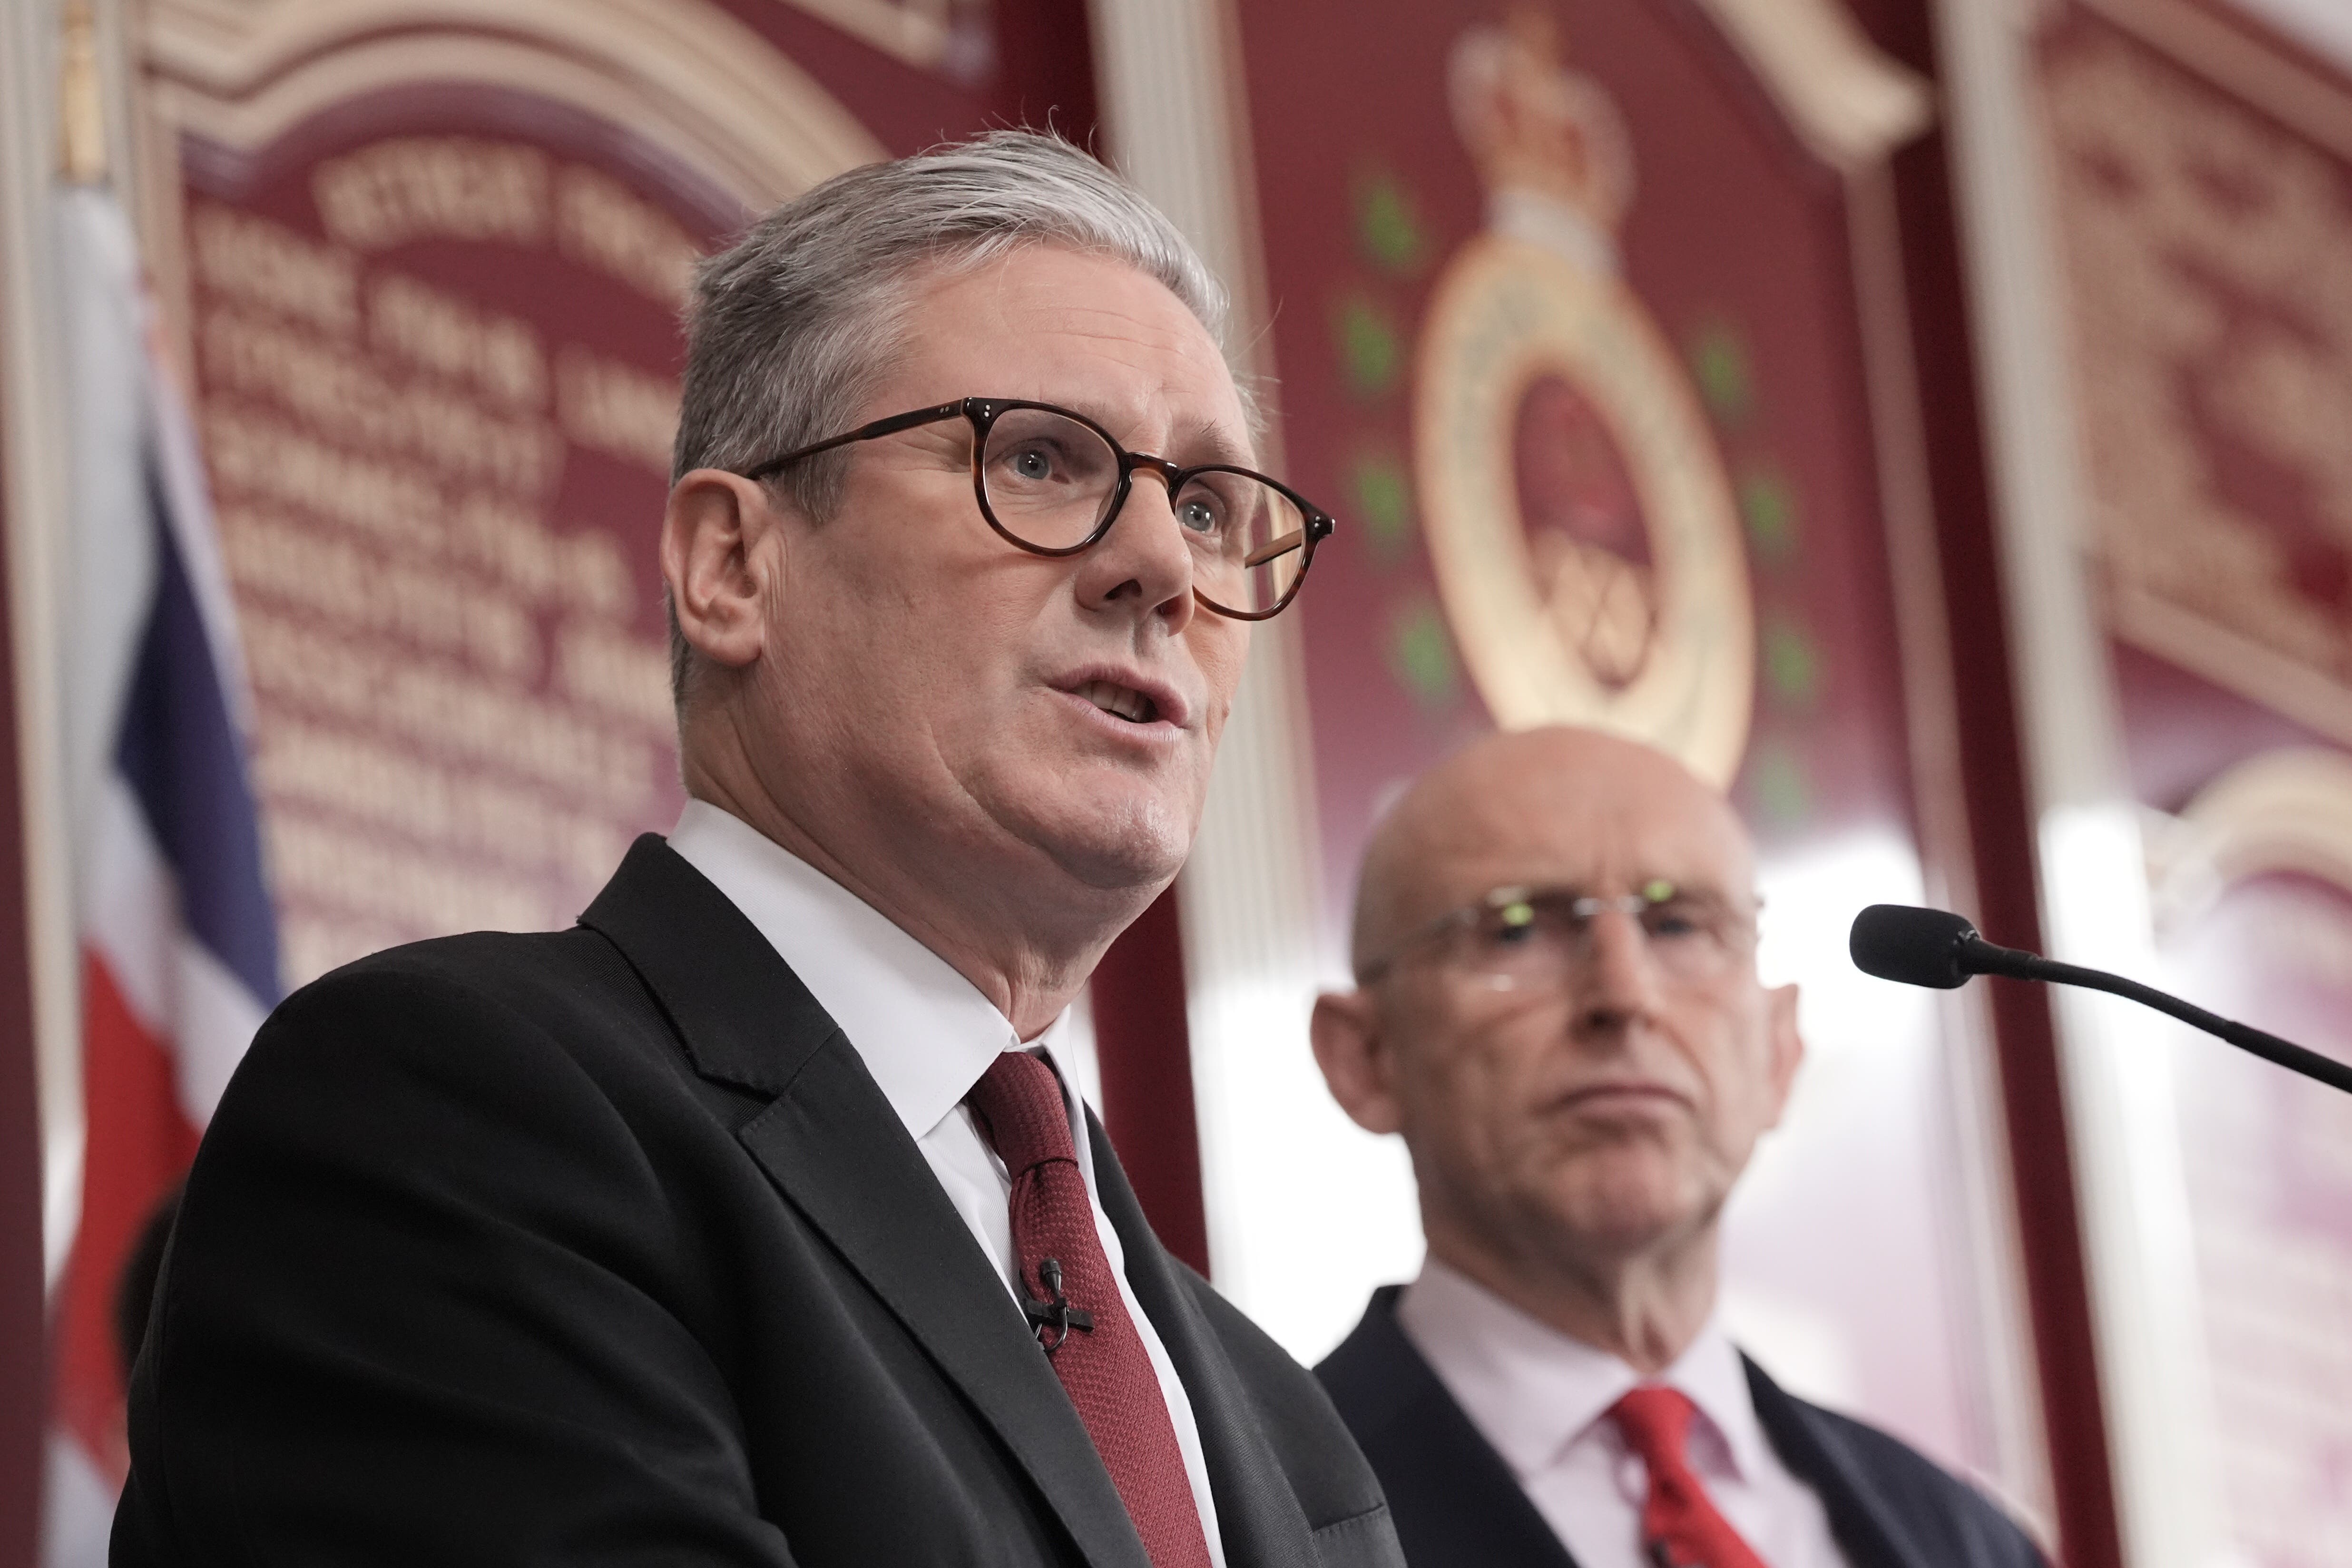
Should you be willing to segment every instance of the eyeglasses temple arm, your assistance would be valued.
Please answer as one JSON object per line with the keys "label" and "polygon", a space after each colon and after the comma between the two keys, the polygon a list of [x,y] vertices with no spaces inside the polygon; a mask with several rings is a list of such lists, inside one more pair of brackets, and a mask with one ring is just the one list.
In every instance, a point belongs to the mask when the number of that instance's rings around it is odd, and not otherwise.
{"label": "eyeglasses temple arm", "polygon": [[754,480],[762,480],[797,462],[841,446],[875,438],[963,415],[964,402],[958,402],[887,417],[846,433],[776,457],[743,472],[740,477]]}
{"label": "eyeglasses temple arm", "polygon": [[1474,919],[1486,905],[1482,902],[1454,909],[1428,921],[1395,943],[1390,951],[1358,968],[1355,976],[1360,985],[1373,984],[1397,965],[1405,955],[1434,938]]}
{"label": "eyeglasses temple arm", "polygon": [[1244,562],[1244,567],[1254,567],[1298,548],[1304,541],[1305,530],[1297,530],[1272,542],[1248,555]]}
{"label": "eyeglasses temple arm", "polygon": [[1334,524],[1332,519],[1319,513],[1312,513],[1304,527],[1287,533],[1262,547],[1245,558],[1244,567],[1254,567],[1309,542],[1325,539],[1333,531]]}

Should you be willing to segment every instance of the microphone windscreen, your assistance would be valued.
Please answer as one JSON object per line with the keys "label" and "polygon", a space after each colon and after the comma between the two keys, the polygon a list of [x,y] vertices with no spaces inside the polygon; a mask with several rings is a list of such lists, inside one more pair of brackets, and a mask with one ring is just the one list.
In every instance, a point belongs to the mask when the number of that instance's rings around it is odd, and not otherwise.
{"label": "microphone windscreen", "polygon": [[1875,977],[1909,984],[1948,989],[1962,985],[1973,973],[1961,963],[1962,945],[1978,933],[1966,919],[1948,911],[1907,906],[1880,904],[1868,907],[1857,915],[1850,931],[1849,952],[1857,968]]}

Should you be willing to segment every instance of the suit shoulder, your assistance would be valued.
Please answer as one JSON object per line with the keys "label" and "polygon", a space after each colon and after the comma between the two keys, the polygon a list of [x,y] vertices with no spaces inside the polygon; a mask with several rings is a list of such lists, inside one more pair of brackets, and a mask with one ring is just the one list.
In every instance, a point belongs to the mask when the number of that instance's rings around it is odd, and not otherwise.
{"label": "suit shoulder", "polygon": [[1348,1425],[1369,1451],[1400,1441],[1407,1448],[1417,1447],[1426,1437],[1428,1422],[1454,1410],[1451,1397],[1398,1323],[1397,1310],[1404,1288],[1391,1283],[1374,1289],[1358,1323],[1314,1370]]}
{"label": "suit shoulder", "polygon": [[1902,1440],[1869,1423],[1791,1397],[1819,1440],[1880,1482],[1926,1498],[1932,1497],[1956,1506],[1991,1510],[1993,1505],[1965,1481]]}
{"label": "suit shoulder", "polygon": [[1381,1305],[1377,1297],[1360,1322],[1314,1369],[1317,1378],[1351,1430],[1369,1445],[1398,1418],[1410,1398],[1410,1369],[1400,1365],[1390,1333],[1382,1333]]}
{"label": "suit shoulder", "polygon": [[583,926],[564,931],[530,933],[478,932],[436,938],[385,949],[329,972],[295,991],[274,1011],[264,1034],[307,1034],[324,1026],[342,1034],[361,1020],[429,1019],[445,1026],[488,1027],[505,1034],[529,1025],[560,1035],[577,1033],[565,1021],[614,1017],[634,999],[650,1008],[633,969],[606,938]]}
{"label": "suit shoulder", "polygon": [[1198,1274],[1180,1263],[1175,1264],[1246,1390],[1256,1417],[1302,1510],[1317,1531],[1328,1561],[1401,1564],[1380,1483],[1316,1375]]}
{"label": "suit shoulder", "polygon": [[1275,1340],[1192,1268],[1171,1258],[1171,1261],[1253,1394],[1273,1408],[1312,1417],[1318,1436],[1339,1423],[1314,1376]]}
{"label": "suit shoulder", "polygon": [[553,986],[612,978],[627,968],[607,938],[583,925],[561,931],[528,932],[479,931],[432,938],[384,949],[328,972],[295,994],[323,990],[328,995],[383,986],[412,986],[477,994],[484,998],[526,995]]}
{"label": "suit shoulder", "polygon": [[1894,1436],[1866,1423],[1783,1394],[1835,1468],[1858,1480],[1909,1532],[1941,1537],[1943,1549],[1925,1559],[2012,1568],[2043,1568],[2045,1558],[2015,1521],[1978,1489]]}
{"label": "suit shoulder", "polygon": [[257,1099],[428,1082],[459,1093],[458,1085],[512,1080],[552,1091],[552,1079],[607,1079],[615,1070],[636,1079],[647,1068],[676,1069],[663,1016],[617,949],[594,931],[577,929],[537,933],[477,932],[389,948],[330,972],[292,993],[267,1018],[236,1072],[222,1102],[233,1123]]}

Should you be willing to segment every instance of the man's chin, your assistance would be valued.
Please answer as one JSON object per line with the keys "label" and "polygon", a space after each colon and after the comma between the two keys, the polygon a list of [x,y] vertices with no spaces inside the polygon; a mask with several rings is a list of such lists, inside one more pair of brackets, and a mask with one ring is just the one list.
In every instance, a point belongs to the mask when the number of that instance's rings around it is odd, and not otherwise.
{"label": "man's chin", "polygon": [[1580,1248],[1607,1256],[1633,1256],[1692,1230],[1708,1206],[1677,1173],[1636,1167],[1591,1172],[1554,1195],[1549,1210]]}
{"label": "man's chin", "polygon": [[1070,801],[1066,811],[1054,811],[1051,800],[1035,801],[1014,829],[1074,881],[1104,893],[1129,889],[1154,895],[1176,876],[1192,847],[1193,821],[1151,794],[1129,789],[1102,797]]}

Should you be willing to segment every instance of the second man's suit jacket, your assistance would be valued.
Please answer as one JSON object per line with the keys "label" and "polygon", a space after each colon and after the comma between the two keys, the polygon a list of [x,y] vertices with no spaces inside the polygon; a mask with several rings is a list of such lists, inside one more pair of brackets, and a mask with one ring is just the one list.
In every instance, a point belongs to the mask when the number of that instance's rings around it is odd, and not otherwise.
{"label": "second man's suit jacket", "polygon": [[[646,836],[572,931],[452,938],[379,953],[301,990],[273,1015],[226,1091],[194,1165],[131,1389],[131,1474],[114,1529],[117,1568],[219,1564],[684,1564],[1150,1568],[1117,1493],[1044,1352],[855,1049],[751,922],[657,837]],[[1379,1487],[1315,1380],[1157,1243],[1098,1127],[1095,1174],[1136,1295],[1165,1343],[1194,1407],[1230,1568],[1402,1563]]]}
{"label": "second man's suit jacket", "polygon": [[[1385,1488],[1410,1568],[1575,1568],[1574,1558],[1526,1494],[1504,1458],[1488,1443],[1397,1322],[1398,1287],[1378,1291],[1358,1328],[1316,1369]],[[1795,1398],[1780,1388],[1752,1362],[1744,1363],[1759,1424],[1781,1463],[1819,1495],[1848,1568],[2048,1568],[2040,1552],[2011,1520],[1973,1489],[1887,1434]]]}

